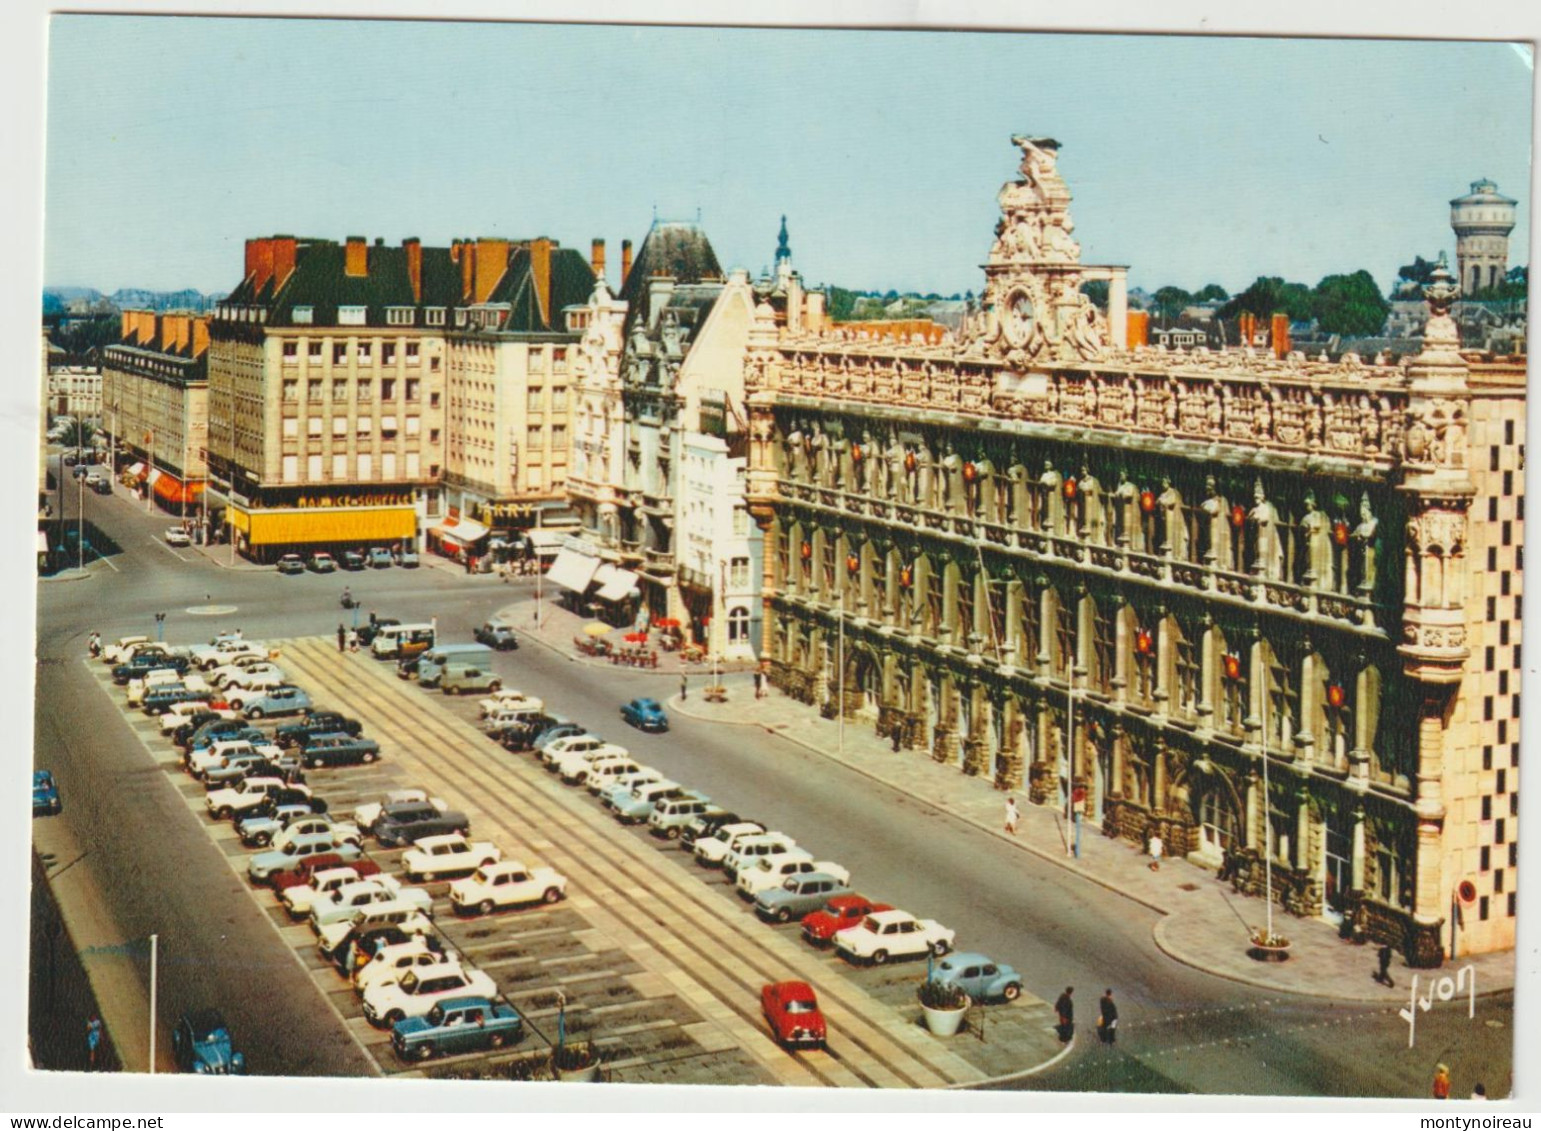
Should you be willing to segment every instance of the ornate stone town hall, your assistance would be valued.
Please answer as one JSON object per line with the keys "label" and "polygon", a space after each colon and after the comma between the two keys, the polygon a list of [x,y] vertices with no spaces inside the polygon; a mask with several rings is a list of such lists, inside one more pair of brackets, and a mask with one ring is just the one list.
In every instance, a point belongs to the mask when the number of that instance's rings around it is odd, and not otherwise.
{"label": "ornate stone town hall", "polygon": [[[906,749],[1062,809],[1070,802],[1104,833],[1138,843],[1158,831],[1169,850],[1232,871],[1240,891],[1262,894],[1264,851],[1272,851],[1274,896],[1293,914],[1336,918],[1428,967],[1457,954],[1514,946],[1525,389],[1524,361],[1461,353],[1448,309],[1459,293],[1447,276],[1426,290],[1430,316],[1421,354],[1400,361],[1312,360],[1287,350],[1170,352],[1126,345],[1122,269],[1082,266],[1054,140],[1020,138],[1021,176],[1004,186],[981,299],[956,337],[911,342],[786,318],[759,306],[745,365],[751,442],[748,500],[765,534],[765,644],[774,683],[795,697],[868,724]],[[1089,277],[1109,281],[1109,318],[1080,291]]]}

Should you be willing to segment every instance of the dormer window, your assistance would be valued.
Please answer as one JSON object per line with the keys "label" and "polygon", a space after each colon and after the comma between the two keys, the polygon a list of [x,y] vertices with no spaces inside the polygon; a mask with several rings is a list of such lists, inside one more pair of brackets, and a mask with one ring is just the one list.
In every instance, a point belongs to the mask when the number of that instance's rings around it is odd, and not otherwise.
{"label": "dormer window", "polygon": [[425,309],[425,324],[429,326],[443,326],[445,323],[445,308],[441,307],[429,307]]}
{"label": "dormer window", "polygon": [[295,324],[308,325],[313,323],[314,312],[314,308],[310,306],[295,306],[292,312],[292,320]]}
{"label": "dormer window", "polygon": [[415,318],[415,309],[411,307],[390,307],[387,311],[387,325],[413,325]]}
{"label": "dormer window", "polygon": [[338,325],[366,325],[366,306],[339,306],[338,311]]}

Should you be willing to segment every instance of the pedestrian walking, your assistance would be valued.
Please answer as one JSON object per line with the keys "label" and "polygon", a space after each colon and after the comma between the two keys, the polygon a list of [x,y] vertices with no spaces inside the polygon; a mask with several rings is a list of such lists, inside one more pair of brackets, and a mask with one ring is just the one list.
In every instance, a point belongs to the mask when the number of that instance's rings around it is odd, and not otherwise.
{"label": "pedestrian walking", "polygon": [[688,694],[688,678],[683,672],[680,676],[680,698],[682,702],[686,701]]}
{"label": "pedestrian walking", "polygon": [[347,633],[347,646],[349,651],[355,653],[359,652],[359,640],[357,631],[349,629]]}
{"label": "pedestrian walking", "polygon": [[1099,1039],[1104,1043],[1110,1045],[1116,1043],[1116,1031],[1118,1019],[1118,1011],[1113,998],[1113,992],[1111,988],[1107,988],[1099,1004],[1099,1017],[1098,1021]]}
{"label": "pedestrian walking", "polygon": [[1389,972],[1393,954],[1392,947],[1388,944],[1384,944],[1377,950],[1378,970],[1374,979],[1389,988],[1395,988]]}
{"label": "pedestrian walking", "polygon": [[88,640],[88,652],[91,658],[99,658],[101,651],[101,638],[99,632],[93,630]]}
{"label": "pedestrian walking", "polygon": [[1432,1084],[1432,1097],[1437,1100],[1448,1100],[1451,1084],[1448,1067],[1443,1064],[1437,1064]]}
{"label": "pedestrian walking", "polygon": [[896,721],[891,730],[892,751],[897,754],[901,749],[902,741],[902,724]]}
{"label": "pedestrian walking", "polygon": [[1153,832],[1149,838],[1148,849],[1151,860],[1149,867],[1151,871],[1159,871],[1161,857],[1164,850],[1164,845],[1159,833]]}
{"label": "pedestrian walking", "polygon": [[1016,835],[1020,814],[1014,798],[1009,796],[1006,800],[1005,805],[1004,831],[1014,836]]}
{"label": "pedestrian walking", "polygon": [[1234,879],[1237,874],[1238,855],[1229,849],[1224,849],[1222,857],[1222,864],[1217,877],[1222,882]]}
{"label": "pedestrian walking", "polygon": [[1074,1020],[1073,987],[1067,986],[1055,1003],[1055,1008],[1058,1020],[1057,1031],[1061,1043],[1067,1043],[1072,1039],[1074,1031]]}
{"label": "pedestrian walking", "polygon": [[468,576],[473,572],[473,560],[470,554],[464,554],[464,561],[465,571]]}
{"label": "pedestrian walking", "polygon": [[86,1025],[86,1039],[88,1051],[88,1066],[90,1071],[96,1071],[98,1067],[98,1055],[103,1033],[103,1024],[98,1015],[92,1014]]}
{"label": "pedestrian walking", "polygon": [[763,678],[763,673],[757,670],[753,675],[754,695],[757,700],[762,698]]}
{"label": "pedestrian walking", "polygon": [[337,628],[337,644],[339,652],[343,652],[346,648],[347,636],[345,626],[340,622]]}

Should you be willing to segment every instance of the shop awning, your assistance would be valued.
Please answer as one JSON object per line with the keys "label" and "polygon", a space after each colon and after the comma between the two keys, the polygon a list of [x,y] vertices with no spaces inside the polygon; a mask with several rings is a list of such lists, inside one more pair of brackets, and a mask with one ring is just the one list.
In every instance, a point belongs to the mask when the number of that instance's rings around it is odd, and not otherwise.
{"label": "shop awning", "polygon": [[36,552],[39,554],[47,554],[49,551],[48,537],[46,531],[38,530]]}
{"label": "shop awning", "polygon": [[127,469],[130,476],[142,479],[146,473],[146,465],[142,462],[135,462]]}
{"label": "shop awning", "polygon": [[489,534],[489,528],[470,519],[462,518],[457,520],[451,520],[432,528],[431,532],[442,538],[449,538],[465,545],[474,543]]}
{"label": "shop awning", "polygon": [[411,508],[322,508],[275,511],[246,511],[231,505],[227,512],[228,521],[236,530],[246,533],[252,545],[364,542],[384,542],[413,539],[416,534],[416,512]]}
{"label": "shop awning", "polygon": [[175,504],[196,502],[203,491],[204,485],[202,481],[195,481],[189,484],[166,472],[158,472],[153,482],[153,488],[156,496],[166,502]]}
{"label": "shop awning", "polygon": [[637,590],[640,578],[634,573],[609,564],[601,564],[595,574],[593,581],[601,586],[596,595],[599,599],[612,602],[618,602],[624,600]]}
{"label": "shop awning", "polygon": [[580,594],[587,589],[600,565],[598,559],[564,548],[557,556],[546,575],[548,580]]}

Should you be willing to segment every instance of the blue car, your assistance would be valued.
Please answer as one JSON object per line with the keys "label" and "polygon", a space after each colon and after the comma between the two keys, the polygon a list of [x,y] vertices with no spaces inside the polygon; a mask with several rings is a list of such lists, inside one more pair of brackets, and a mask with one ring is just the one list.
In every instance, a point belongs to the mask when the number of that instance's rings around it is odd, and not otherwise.
{"label": "blue car", "polygon": [[312,708],[312,703],[308,695],[299,687],[281,686],[272,689],[260,697],[246,702],[244,713],[250,719],[308,713]]}
{"label": "blue car", "polygon": [[231,1036],[222,1015],[215,1009],[205,1009],[183,1014],[172,1031],[172,1039],[174,1059],[181,1071],[197,1074],[231,1075],[245,1073],[245,1059],[243,1054],[234,1050]]}
{"label": "blue car", "polygon": [[460,1053],[484,1050],[518,1042],[522,1036],[522,1020],[512,1007],[477,997],[447,999],[434,1006],[426,1016],[405,1018],[394,1025],[391,1040],[397,1055],[406,1060],[426,1060],[438,1053]]}
{"label": "blue car", "polygon": [[665,732],[670,728],[665,711],[656,700],[649,698],[635,698],[621,708],[621,715],[627,723],[644,731]]}
{"label": "blue car", "polygon": [[35,770],[33,780],[33,816],[46,815],[56,815],[62,811],[62,801],[56,784],[50,770]]}
{"label": "blue car", "polygon": [[347,864],[363,855],[358,845],[348,843],[337,843],[331,834],[305,834],[292,841],[283,849],[259,853],[250,858],[248,864],[248,876],[255,883],[265,883],[276,872],[292,869],[310,856],[325,854],[336,854]]}
{"label": "blue car", "polygon": [[1015,969],[977,952],[956,952],[936,961],[931,978],[939,983],[960,988],[975,1002],[994,1000],[1014,1001],[1022,993],[1022,978]]}

